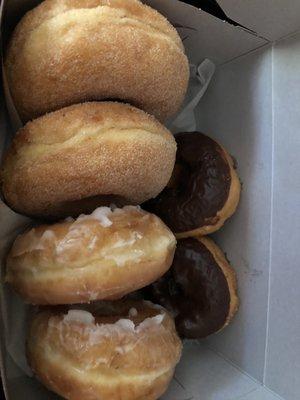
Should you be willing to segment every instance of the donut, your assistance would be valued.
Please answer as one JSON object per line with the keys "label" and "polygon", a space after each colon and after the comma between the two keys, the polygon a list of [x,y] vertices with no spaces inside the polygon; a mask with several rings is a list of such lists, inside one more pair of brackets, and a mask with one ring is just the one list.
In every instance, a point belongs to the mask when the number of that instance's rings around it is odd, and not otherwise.
{"label": "donut", "polygon": [[176,113],[184,98],[189,80],[189,66],[182,42],[176,30],[161,14],[137,0],[46,0],[25,15],[18,24],[11,38],[5,56],[5,71],[12,98],[20,117],[24,122],[67,106],[87,101],[104,100],[121,100],[132,104],[163,120]]}
{"label": "donut", "polygon": [[17,134],[4,159],[1,172],[1,183],[3,196],[8,205],[15,211],[29,216],[59,218],[87,213],[102,205],[136,205],[157,195],[169,181],[174,166],[176,153],[176,143],[172,134],[155,119],[142,111],[131,106],[120,103],[107,102],[99,103],[95,102],[75,105],[49,114],[26,124]]}
{"label": "donut", "polygon": [[198,132],[176,134],[177,150],[176,163],[172,177],[168,185],[157,198],[146,203],[144,207],[158,215],[176,234],[178,238],[210,234],[220,229],[226,220],[233,215],[237,207],[240,196],[240,183],[231,157],[224,148],[211,138]]}
{"label": "donut", "polygon": [[179,333],[182,337],[196,339],[205,337],[219,331],[229,324],[237,311],[239,302],[237,295],[237,286],[235,273],[221,250],[212,240],[204,237],[185,238],[178,241],[173,264],[170,270],[159,280],[152,285],[149,290],[154,301],[166,307],[175,317],[176,326]]}
{"label": "donut", "polygon": [[140,302],[121,303],[116,302],[93,312],[79,309],[72,309],[65,312],[51,311],[42,311],[35,316],[31,324],[27,342],[27,357],[30,365],[37,377],[46,387],[64,398],[71,400],[156,400],[165,392],[174,373],[174,369],[180,358],[182,345],[176,332],[173,319],[166,311],[148,303]]}
{"label": "donut", "polygon": [[105,207],[98,208],[90,215],[82,215],[75,220],[71,218],[56,224],[38,226],[18,236],[13,245],[7,257],[6,281],[29,303],[43,305],[84,303],[101,299],[117,299],[122,297],[126,294],[150,284],[164,274],[172,264],[176,243],[175,237],[159,218],[136,207],[127,206],[122,209]]}

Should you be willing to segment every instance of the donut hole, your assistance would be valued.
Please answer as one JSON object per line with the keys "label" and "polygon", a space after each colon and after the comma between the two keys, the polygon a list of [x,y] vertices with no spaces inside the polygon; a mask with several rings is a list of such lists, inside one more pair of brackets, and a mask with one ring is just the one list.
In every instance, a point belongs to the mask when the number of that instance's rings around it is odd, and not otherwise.
{"label": "donut hole", "polygon": [[170,279],[168,283],[168,290],[171,296],[178,296],[183,297],[184,295],[184,291],[181,285],[173,279]]}

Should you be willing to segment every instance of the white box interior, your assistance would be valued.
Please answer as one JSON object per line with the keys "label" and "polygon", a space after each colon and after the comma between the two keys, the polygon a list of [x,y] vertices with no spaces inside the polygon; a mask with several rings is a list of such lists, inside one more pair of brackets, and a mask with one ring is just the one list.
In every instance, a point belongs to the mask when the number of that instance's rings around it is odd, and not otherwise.
{"label": "white box interior", "polygon": [[[198,106],[197,113],[198,129],[218,139],[238,161],[238,171],[243,183],[242,199],[238,211],[222,230],[213,235],[237,271],[241,304],[238,315],[227,329],[203,341],[186,343],[183,357],[165,400],[275,400],[279,396],[287,400],[300,399],[300,290],[299,239],[300,171],[300,111],[300,33],[292,33],[300,29],[299,0],[284,1],[285,12],[280,1],[254,1],[220,0],[220,4],[230,17],[257,32],[259,36],[225,23],[189,5],[173,0],[149,0],[145,1],[167,16],[174,24],[187,27],[178,29],[185,39],[186,50],[191,61],[196,64],[208,58],[217,64],[217,69],[207,93]],[[6,287],[2,287],[1,294],[2,315],[1,322],[2,375],[9,400],[22,400],[27,397],[33,400],[57,399],[18,367],[6,349],[10,332],[3,330],[4,318],[12,320],[15,329],[24,330],[23,320],[16,317],[23,303]],[[4,205],[0,205],[1,231],[0,244],[2,249],[7,248],[7,238],[12,237],[15,230],[27,220],[11,213]],[[1,103],[1,143],[9,132],[3,97]],[[8,1],[6,5],[14,14],[20,3],[29,5],[32,1]],[[22,349],[24,343],[14,343],[15,347]]]}

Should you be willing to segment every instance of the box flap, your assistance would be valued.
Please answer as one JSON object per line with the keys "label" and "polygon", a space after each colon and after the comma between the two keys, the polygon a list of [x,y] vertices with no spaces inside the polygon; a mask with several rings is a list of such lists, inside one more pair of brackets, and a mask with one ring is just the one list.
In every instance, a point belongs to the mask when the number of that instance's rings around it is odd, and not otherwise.
{"label": "box flap", "polygon": [[218,65],[225,63],[239,56],[255,49],[267,43],[264,39],[259,38],[244,30],[224,22],[197,8],[179,1],[174,8],[174,0],[144,0],[143,2],[151,6],[159,11],[169,19],[177,29],[182,37],[189,56],[190,62],[196,64],[208,58]]}
{"label": "box flap", "polygon": [[248,28],[267,39],[273,41],[300,30],[300,0],[217,0],[219,4],[228,17]]}
{"label": "box flap", "polygon": [[[208,58],[218,65],[229,61],[237,57],[264,45],[267,41],[239,28],[224,22],[197,8],[177,0],[174,8],[174,0],[143,0],[143,2],[151,6],[159,11],[167,17],[176,26],[188,49],[188,54],[191,63],[197,64]],[[10,2],[3,0],[3,4],[5,20],[5,24],[3,24],[4,41],[6,41],[12,29],[24,13],[34,6],[38,4],[41,0],[28,0],[21,2],[18,0],[11,0]]]}

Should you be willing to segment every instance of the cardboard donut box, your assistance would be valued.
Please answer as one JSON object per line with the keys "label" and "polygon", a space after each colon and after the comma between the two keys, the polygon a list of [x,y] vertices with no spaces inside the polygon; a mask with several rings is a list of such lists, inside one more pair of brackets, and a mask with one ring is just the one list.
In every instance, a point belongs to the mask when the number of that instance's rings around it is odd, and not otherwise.
{"label": "cardboard donut box", "polygon": [[[243,185],[242,199],[236,215],[213,237],[223,249],[237,272],[241,302],[240,309],[232,324],[225,330],[202,341],[187,341],[184,345],[183,356],[169,390],[164,396],[163,400],[274,400],[280,398],[287,400],[300,400],[300,265],[299,261],[300,189],[300,0],[217,0],[226,22],[196,7],[196,1],[190,3],[173,0],[149,0],[145,2],[160,11],[176,26],[184,42],[190,62],[197,65],[207,58],[216,64],[216,72],[206,93],[196,109],[197,129],[219,140],[238,161],[238,169]],[[5,253],[14,236],[29,220],[15,214],[1,202],[0,207],[0,250],[2,259],[1,274],[1,374],[6,398],[10,400],[38,400],[59,399],[56,395],[47,391],[28,373],[24,355],[24,305],[3,282]],[[5,48],[9,34],[22,15],[40,1],[34,0],[2,0],[1,7],[2,48]],[[14,133],[7,110],[12,111],[10,99],[5,97],[1,85],[0,112],[0,148],[2,152]]]}

